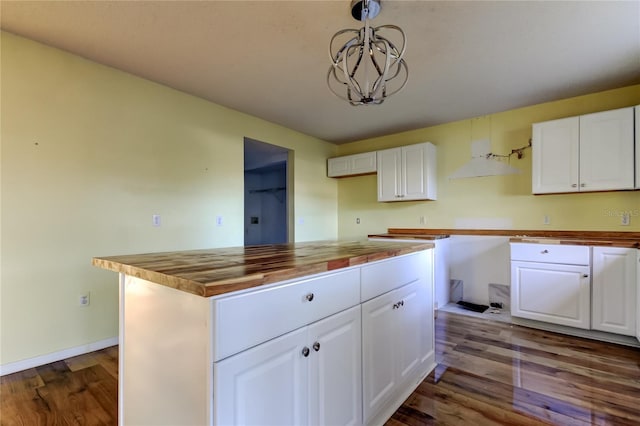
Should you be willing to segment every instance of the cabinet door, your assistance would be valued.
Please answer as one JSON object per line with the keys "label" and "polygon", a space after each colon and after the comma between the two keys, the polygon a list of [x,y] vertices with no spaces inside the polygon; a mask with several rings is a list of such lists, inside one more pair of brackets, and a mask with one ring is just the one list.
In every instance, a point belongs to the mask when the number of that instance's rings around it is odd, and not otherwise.
{"label": "cabinet door", "polygon": [[354,175],[359,174],[371,173],[375,173],[377,169],[376,161],[377,157],[376,152],[367,152],[369,153],[355,154],[349,156],[350,164],[350,174]]}
{"label": "cabinet door", "polygon": [[385,402],[390,399],[396,387],[395,361],[397,348],[395,344],[397,303],[399,299],[397,289],[370,300],[362,305],[362,344],[363,358],[362,362],[363,380],[363,413],[365,423],[374,416]]}
{"label": "cabinet door", "polygon": [[590,329],[590,289],[589,266],[583,266],[513,261],[511,261],[511,299],[513,316],[580,328]]}
{"label": "cabinet door", "polygon": [[378,201],[398,201],[401,197],[401,148],[396,148],[379,151],[377,153],[377,168],[378,190]]}
{"label": "cabinet door", "polygon": [[[430,370],[434,367],[435,357],[434,313],[435,305],[435,273],[438,266],[435,264],[436,254],[437,250],[442,250],[442,246],[439,246],[436,242],[436,248],[428,251],[428,256],[426,264],[427,271],[426,276],[426,281],[420,286],[419,293],[419,299],[423,305],[421,309],[421,316],[420,320],[421,328],[421,362],[423,366]],[[425,365],[428,361],[431,365]],[[442,251],[439,256],[443,256]]]}
{"label": "cabinet door", "polygon": [[214,364],[214,416],[216,425],[305,425],[308,420],[308,358],[303,356],[302,351],[306,342],[307,328],[305,327],[245,351]]}
{"label": "cabinet door", "polygon": [[632,107],[580,116],[580,191],[631,189],[635,186],[634,177],[634,107]]}
{"label": "cabinet door", "polygon": [[328,169],[327,175],[330,177],[337,177],[355,175],[376,173],[376,151],[345,156],[328,159],[327,165]]}
{"label": "cabinet door", "polygon": [[435,147],[428,143],[419,144],[402,147],[402,169],[401,188],[402,200],[436,199],[435,188],[436,190],[435,179]]}
{"label": "cabinet door", "polygon": [[424,298],[425,294],[424,289],[425,285],[423,280],[419,280],[398,290],[395,303],[396,309],[395,320],[397,324],[397,330],[394,336],[396,340],[393,345],[397,348],[396,359],[396,370],[399,383],[404,383],[414,378],[423,358],[422,349],[422,332],[425,326],[424,322],[425,318],[424,313],[427,309]]}
{"label": "cabinet door", "polygon": [[633,249],[609,247],[593,247],[593,258],[592,329],[632,336],[636,336],[636,287],[637,283],[636,264],[637,250]]}
{"label": "cabinet door", "polygon": [[362,425],[361,338],[361,320],[360,305],[334,315],[309,326],[308,339],[308,344],[311,349],[309,360],[309,425]]}
{"label": "cabinet door", "polygon": [[336,177],[349,175],[351,171],[351,160],[346,156],[344,157],[340,157],[332,158],[328,159],[327,164],[327,173],[328,177]]}
{"label": "cabinet door", "polygon": [[532,129],[532,190],[533,194],[549,193],[578,192],[579,176],[578,162],[579,158],[579,117],[570,117],[568,118],[533,124]]}

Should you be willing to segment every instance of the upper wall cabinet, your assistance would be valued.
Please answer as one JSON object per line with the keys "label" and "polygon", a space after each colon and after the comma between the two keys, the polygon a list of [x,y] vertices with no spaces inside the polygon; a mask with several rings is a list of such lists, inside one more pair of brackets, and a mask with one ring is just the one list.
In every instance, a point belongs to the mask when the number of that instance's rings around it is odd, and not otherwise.
{"label": "upper wall cabinet", "polygon": [[345,156],[328,159],[327,169],[328,171],[328,177],[341,177],[376,173],[376,151]]}
{"label": "upper wall cabinet", "polygon": [[436,188],[436,147],[428,142],[384,150],[377,151],[378,195],[378,201],[384,202],[395,201],[426,200],[433,200],[437,199]]}
{"label": "upper wall cabinet", "polygon": [[634,107],[620,109],[533,124],[533,138],[532,189],[534,194],[633,189],[635,185],[634,178]]}

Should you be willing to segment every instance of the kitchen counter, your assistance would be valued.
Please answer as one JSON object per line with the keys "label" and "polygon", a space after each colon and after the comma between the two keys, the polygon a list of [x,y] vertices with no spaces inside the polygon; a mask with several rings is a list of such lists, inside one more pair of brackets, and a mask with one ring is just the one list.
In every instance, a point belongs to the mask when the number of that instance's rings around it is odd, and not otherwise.
{"label": "kitchen counter", "polygon": [[536,237],[512,237],[509,241],[513,243],[523,243],[546,244],[573,245],[596,246],[605,246],[625,248],[640,248],[640,239],[636,240],[630,239],[609,239],[611,240],[599,239],[571,238]]}
{"label": "kitchen counter", "polygon": [[[256,424],[322,424],[328,421],[333,424],[383,424],[436,365],[433,315],[433,243],[381,241],[323,241],[313,242],[170,252],[94,258],[93,265],[119,273],[119,425],[142,424],[186,424],[209,425]],[[391,385],[384,385],[384,399],[366,391],[379,376],[391,378]],[[401,372],[416,380],[401,380]],[[257,406],[271,407],[267,411],[251,409]],[[398,346],[406,349],[401,354],[395,350]]]}
{"label": "kitchen counter", "polygon": [[416,234],[388,233],[383,234],[374,234],[368,235],[368,238],[373,239],[403,240],[429,241],[437,240],[442,239],[449,238],[449,235],[445,234]]}
{"label": "kitchen counter", "polygon": [[493,236],[510,237],[510,242],[519,242],[549,244],[584,245],[595,246],[606,246],[626,248],[640,248],[640,232],[589,231],[525,230],[517,230],[449,229],[407,228],[389,228],[386,234],[369,235],[370,238],[377,238],[411,240],[432,240],[449,237],[454,235],[465,236]]}
{"label": "kitchen counter", "polygon": [[417,241],[413,244],[395,242],[343,241],[322,241],[314,242],[182,251],[103,257],[94,257],[92,264],[98,267],[132,276],[204,297],[208,297],[319,273],[362,264],[432,248],[433,244]]}

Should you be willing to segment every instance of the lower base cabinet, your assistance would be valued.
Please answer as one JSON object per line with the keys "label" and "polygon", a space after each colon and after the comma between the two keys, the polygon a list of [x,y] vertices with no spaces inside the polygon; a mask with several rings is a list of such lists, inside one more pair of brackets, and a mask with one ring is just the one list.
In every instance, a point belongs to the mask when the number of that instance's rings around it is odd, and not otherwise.
{"label": "lower base cabinet", "polygon": [[636,249],[613,247],[596,247],[593,250],[592,306],[592,329],[630,336],[636,336],[636,294],[637,278]]}
{"label": "lower base cabinet", "polygon": [[568,326],[585,329],[590,329],[590,270],[588,266],[512,261],[511,301],[512,305],[511,312],[513,316]]}
{"label": "lower base cabinet", "polygon": [[[119,425],[265,425],[325,426],[383,424],[435,366],[433,308],[433,250],[429,249],[329,272],[284,281],[253,290],[205,298],[121,273],[120,286],[120,338]],[[368,398],[363,402],[363,388]]]}
{"label": "lower base cabinet", "polygon": [[360,306],[356,306],[216,363],[214,367],[215,425],[358,425],[362,423],[361,412],[361,321]]}
{"label": "lower base cabinet", "polygon": [[640,256],[640,250],[633,248],[602,246],[552,245],[521,243],[511,243],[511,316],[572,327],[627,336],[640,336]]}
{"label": "lower base cabinet", "polygon": [[386,405],[397,398],[398,394],[407,389],[410,381],[421,378],[427,366],[425,361],[433,355],[433,334],[429,330],[433,329],[432,293],[428,291],[424,281],[419,280],[372,299],[362,305],[363,361],[363,413],[365,422],[368,423],[384,410]]}

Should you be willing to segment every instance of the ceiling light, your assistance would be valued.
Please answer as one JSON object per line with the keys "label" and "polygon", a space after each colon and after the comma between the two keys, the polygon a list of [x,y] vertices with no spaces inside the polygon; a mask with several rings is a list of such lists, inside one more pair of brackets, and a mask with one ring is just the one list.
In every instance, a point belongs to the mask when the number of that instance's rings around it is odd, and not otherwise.
{"label": "ceiling light", "polygon": [[332,62],[327,75],[327,83],[331,91],[337,96],[353,105],[381,104],[388,97],[398,92],[405,86],[408,76],[408,68],[403,58],[406,45],[406,38],[402,29],[394,25],[370,26],[370,20],[376,17],[380,10],[380,0],[353,0],[351,4],[353,18],[364,22],[364,27],[357,29],[343,29],[334,34],[330,42],[329,51]]}

